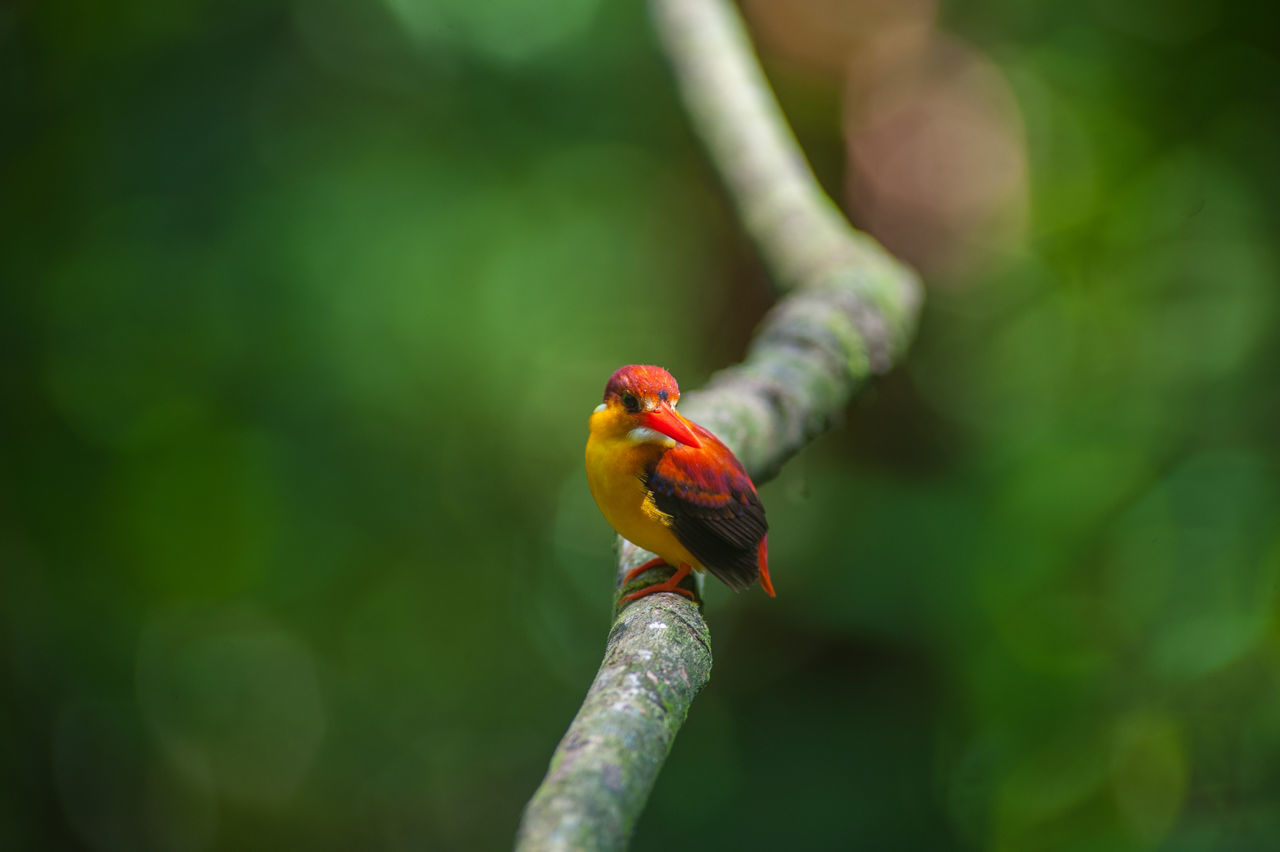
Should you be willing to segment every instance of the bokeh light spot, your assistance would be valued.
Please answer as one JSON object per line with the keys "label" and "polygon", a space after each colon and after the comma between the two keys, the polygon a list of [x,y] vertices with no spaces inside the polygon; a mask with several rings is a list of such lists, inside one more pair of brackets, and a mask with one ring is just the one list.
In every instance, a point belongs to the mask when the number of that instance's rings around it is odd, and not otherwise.
{"label": "bokeh light spot", "polygon": [[408,33],[424,47],[446,45],[504,63],[517,64],[541,55],[578,36],[589,25],[600,0],[551,0],[531,4],[520,0],[487,0],[481,3],[470,0],[385,0],[388,7],[402,23]]}
{"label": "bokeh light spot", "polygon": [[228,607],[153,615],[141,638],[137,658],[137,697],[145,718],[170,760],[197,784],[209,778],[223,797],[270,808],[288,803],[307,776],[325,736],[327,715],[314,659],[300,639],[257,612]]}

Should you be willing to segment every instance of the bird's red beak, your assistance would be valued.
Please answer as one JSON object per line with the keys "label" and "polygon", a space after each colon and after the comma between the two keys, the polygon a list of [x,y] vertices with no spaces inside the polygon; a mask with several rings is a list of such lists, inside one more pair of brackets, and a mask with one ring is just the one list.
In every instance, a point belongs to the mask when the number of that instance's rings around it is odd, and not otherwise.
{"label": "bird's red beak", "polygon": [[643,425],[688,446],[695,448],[701,448],[701,443],[690,427],[688,422],[666,403],[661,403],[658,407],[648,412],[641,414],[639,419]]}

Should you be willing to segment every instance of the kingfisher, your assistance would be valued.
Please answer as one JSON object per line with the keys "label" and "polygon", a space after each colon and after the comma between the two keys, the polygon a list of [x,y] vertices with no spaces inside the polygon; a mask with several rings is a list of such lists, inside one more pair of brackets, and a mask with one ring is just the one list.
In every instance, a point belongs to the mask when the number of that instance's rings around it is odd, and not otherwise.
{"label": "kingfisher", "polygon": [[767,595],[776,596],[767,568],[767,518],[755,487],[738,458],[710,431],[676,413],[680,392],[675,378],[661,366],[629,365],[617,370],[608,381],[602,401],[591,414],[585,457],[589,488],[603,516],[621,537],[658,556],[626,574],[626,583],[657,564],[665,564],[676,569],[670,578],[622,597],[624,603],[658,592],[673,592],[693,597],[690,591],[678,586],[691,570],[707,570],[737,592],[750,587],[757,579]]}

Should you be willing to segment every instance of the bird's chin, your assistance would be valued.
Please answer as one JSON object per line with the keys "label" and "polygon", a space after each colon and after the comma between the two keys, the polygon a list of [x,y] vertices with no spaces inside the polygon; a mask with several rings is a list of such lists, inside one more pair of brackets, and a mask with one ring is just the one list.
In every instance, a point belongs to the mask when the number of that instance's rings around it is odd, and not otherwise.
{"label": "bird's chin", "polygon": [[628,440],[635,444],[656,444],[670,448],[677,446],[678,442],[674,439],[656,430],[642,426],[634,428],[628,432]]}

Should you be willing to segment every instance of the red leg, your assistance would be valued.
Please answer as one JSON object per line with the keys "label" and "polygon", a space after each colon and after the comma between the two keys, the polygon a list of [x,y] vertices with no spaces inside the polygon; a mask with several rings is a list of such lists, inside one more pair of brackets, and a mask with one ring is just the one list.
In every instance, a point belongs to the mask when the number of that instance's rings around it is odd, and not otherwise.
{"label": "red leg", "polygon": [[655,557],[628,572],[624,577],[623,582],[625,584],[633,580],[641,574],[653,567],[666,564],[664,560],[660,557]]}
{"label": "red leg", "polygon": [[691,591],[679,587],[679,583],[689,574],[691,569],[688,564],[681,564],[678,570],[666,581],[646,587],[638,591],[626,595],[621,598],[621,602],[626,603],[657,592],[672,592],[685,595],[692,599],[694,595]]}

